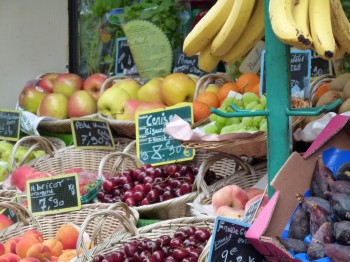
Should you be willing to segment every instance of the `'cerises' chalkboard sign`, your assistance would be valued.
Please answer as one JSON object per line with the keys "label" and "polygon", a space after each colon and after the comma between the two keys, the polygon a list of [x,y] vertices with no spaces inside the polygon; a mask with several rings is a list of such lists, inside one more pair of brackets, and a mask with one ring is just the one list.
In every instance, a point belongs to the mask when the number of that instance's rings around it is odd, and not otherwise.
{"label": "'cerises' chalkboard sign", "polygon": [[0,139],[12,141],[16,141],[19,139],[20,133],[20,128],[21,112],[16,110],[8,110],[0,109]]}
{"label": "'cerises' chalkboard sign", "polygon": [[43,215],[47,214],[60,213],[70,211],[79,210],[81,207],[80,192],[79,194],[78,174],[72,174],[60,175],[44,178],[29,180],[26,182],[26,186],[28,203],[29,210],[35,215]]}
{"label": "'cerises' chalkboard sign", "polygon": [[192,74],[200,77],[206,74],[207,73],[203,71],[198,68],[198,55],[190,56],[192,57],[187,57],[183,52],[179,52],[176,56],[174,60],[173,71],[173,73],[180,72],[187,74]]}
{"label": "'cerises' chalkboard sign", "polygon": [[130,49],[126,38],[122,37],[117,39],[116,50],[115,75],[128,74],[132,74],[136,67],[133,59],[132,54]]}
{"label": "'cerises' chalkboard sign", "polygon": [[175,140],[164,132],[166,126],[176,114],[178,116],[188,123],[192,124],[193,120],[192,115],[192,105],[184,106],[171,107],[164,109],[159,109],[142,113],[137,115],[136,128],[136,134],[137,154],[141,161],[148,164],[163,164],[178,161],[183,161],[192,159],[194,155],[194,150],[183,148],[179,140]]}
{"label": "'cerises' chalkboard sign", "polygon": [[113,150],[115,147],[114,142],[109,125],[106,121],[99,119],[77,118],[72,118],[71,122],[74,144],[76,148],[83,148],[106,149]]}
{"label": "'cerises' chalkboard sign", "polygon": [[[311,58],[311,54],[310,50],[291,50],[290,64],[291,80],[291,97],[296,98],[310,98],[310,84]],[[262,53],[261,69],[263,73],[260,75],[262,76],[260,79],[262,88],[261,89],[261,93],[266,93],[266,88],[265,55],[265,49]]]}
{"label": "'cerises' chalkboard sign", "polygon": [[233,220],[222,217],[217,217],[215,221],[214,229],[213,234],[211,239],[209,256],[208,261],[217,262],[265,262],[264,256],[259,253],[255,249],[248,241],[245,237],[246,232],[250,225]]}
{"label": "'cerises' chalkboard sign", "polygon": [[312,51],[311,52],[311,78],[314,78],[323,75],[329,74],[333,74],[332,65],[332,64],[331,60],[325,60],[320,57],[319,56],[316,52]]}

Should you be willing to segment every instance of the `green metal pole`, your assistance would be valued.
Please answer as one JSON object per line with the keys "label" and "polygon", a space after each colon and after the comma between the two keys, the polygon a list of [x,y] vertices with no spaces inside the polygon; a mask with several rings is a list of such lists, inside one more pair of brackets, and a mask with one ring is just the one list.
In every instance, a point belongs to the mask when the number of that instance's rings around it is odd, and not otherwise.
{"label": "green metal pole", "polygon": [[266,90],[267,110],[269,111],[268,122],[268,155],[267,153],[268,179],[269,184],[268,193],[270,198],[273,195],[274,191],[270,184],[276,174],[291,154],[291,132],[289,123],[291,118],[285,113],[290,107],[290,48],[277,39],[272,30],[268,12],[269,6],[269,0],[265,0],[265,38],[266,52],[265,56],[266,64]]}

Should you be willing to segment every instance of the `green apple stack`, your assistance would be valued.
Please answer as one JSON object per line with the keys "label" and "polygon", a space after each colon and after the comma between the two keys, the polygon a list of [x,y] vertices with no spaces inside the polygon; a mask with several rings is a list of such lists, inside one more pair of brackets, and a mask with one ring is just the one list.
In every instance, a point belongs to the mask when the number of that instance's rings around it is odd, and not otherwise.
{"label": "green apple stack", "polygon": [[[204,129],[205,134],[214,134],[221,135],[231,133],[262,131],[267,132],[267,120],[265,116],[260,116],[238,117],[227,118],[219,116],[215,114],[211,114],[210,119],[211,123],[205,126]],[[225,99],[223,103],[218,109],[223,112],[234,112],[230,105],[233,104],[238,108],[253,111],[266,109],[266,97],[263,95],[260,97],[255,94],[251,92],[247,92],[243,94],[241,99],[234,97],[229,97]]]}

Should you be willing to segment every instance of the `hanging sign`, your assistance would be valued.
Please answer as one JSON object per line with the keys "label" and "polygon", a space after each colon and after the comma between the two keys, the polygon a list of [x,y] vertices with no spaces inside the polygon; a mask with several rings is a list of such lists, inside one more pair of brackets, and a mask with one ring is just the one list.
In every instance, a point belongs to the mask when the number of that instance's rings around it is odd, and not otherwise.
{"label": "hanging sign", "polygon": [[[206,74],[207,73],[203,71],[198,68],[198,55],[195,55],[190,57],[186,56],[183,52],[178,52],[180,53],[177,53],[175,58],[174,61],[173,69],[173,73],[180,72],[187,74],[192,74],[197,76],[200,77]],[[213,70],[214,73],[217,70]]]}
{"label": "hanging sign", "polygon": [[235,220],[217,216],[215,222],[213,233],[211,239],[208,261],[246,262],[262,262],[266,261],[262,255],[251,245],[245,237],[245,235],[250,225]]}
{"label": "hanging sign", "polygon": [[136,116],[136,135],[137,155],[140,159],[144,163],[157,165],[174,162],[189,160],[194,157],[194,149],[189,149],[182,146],[180,141],[175,140],[164,132],[166,126],[172,119],[176,115],[191,124],[193,123],[192,105],[186,102],[186,106],[182,105],[149,111],[143,112]]}
{"label": "hanging sign", "polygon": [[91,118],[71,118],[71,124],[73,137],[75,148],[90,149],[106,149],[111,150],[115,149],[114,141],[112,135],[109,125],[107,122],[101,119]]}
{"label": "hanging sign", "polygon": [[35,215],[42,215],[66,212],[69,211],[79,210],[81,207],[81,202],[80,198],[78,178],[78,174],[75,173],[71,174],[67,174],[29,180],[26,183],[26,187],[28,203],[28,207],[31,212]]}
{"label": "hanging sign", "polygon": [[0,109],[0,139],[5,140],[12,141],[16,141],[19,139],[20,135],[20,131],[21,113],[20,111],[16,110]]}
{"label": "hanging sign", "polygon": [[126,37],[122,37],[117,39],[116,47],[115,72],[116,75],[124,75],[124,74],[128,75],[136,73],[136,66],[133,59]]}

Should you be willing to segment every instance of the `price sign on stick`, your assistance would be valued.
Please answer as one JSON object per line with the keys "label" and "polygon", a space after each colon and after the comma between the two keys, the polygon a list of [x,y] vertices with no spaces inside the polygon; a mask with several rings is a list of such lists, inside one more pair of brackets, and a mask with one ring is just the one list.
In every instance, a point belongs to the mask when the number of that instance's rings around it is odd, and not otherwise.
{"label": "price sign on stick", "polygon": [[115,146],[111,131],[109,126],[107,122],[101,119],[90,118],[71,118],[71,124],[74,142],[75,147],[85,149],[83,148],[100,149],[105,149],[114,150]]}
{"label": "price sign on stick", "polygon": [[325,60],[320,57],[319,56],[316,52],[312,51],[311,52],[311,79],[315,78],[322,75],[331,74],[332,76],[333,72],[332,64],[331,60]]}
{"label": "price sign on stick", "polygon": [[209,261],[243,262],[247,262],[251,261],[258,262],[265,262],[264,256],[259,253],[255,249],[248,241],[245,237],[245,235],[250,225],[237,221],[218,216],[216,218],[213,233],[211,238],[210,249],[208,260]]}
{"label": "price sign on stick", "polygon": [[176,115],[177,115],[192,125],[193,120],[192,113],[192,107],[189,103],[188,105],[169,107],[165,109],[158,109],[141,113],[136,116],[136,143],[137,155],[144,163],[157,165],[179,161],[191,160],[194,156],[194,149],[190,149],[183,147],[179,141],[175,140],[164,132],[166,126],[172,119]]}
{"label": "price sign on stick", "polygon": [[0,109],[0,139],[5,140],[13,141],[17,141],[19,139],[20,133],[20,128],[21,112],[17,110],[10,110]]}
{"label": "price sign on stick", "polygon": [[81,206],[78,178],[78,174],[74,173],[75,174],[68,174],[30,180],[26,182],[26,187],[28,203],[29,210],[35,215],[41,215],[59,213],[70,211],[79,210]]}

